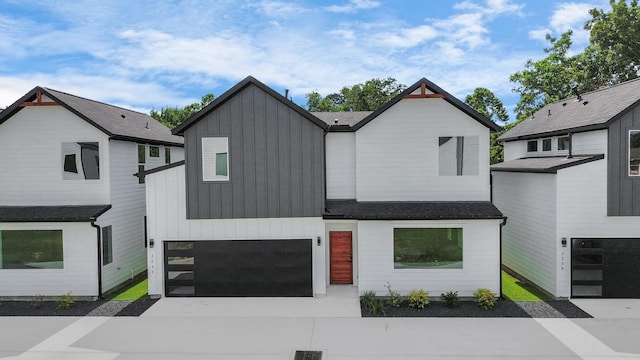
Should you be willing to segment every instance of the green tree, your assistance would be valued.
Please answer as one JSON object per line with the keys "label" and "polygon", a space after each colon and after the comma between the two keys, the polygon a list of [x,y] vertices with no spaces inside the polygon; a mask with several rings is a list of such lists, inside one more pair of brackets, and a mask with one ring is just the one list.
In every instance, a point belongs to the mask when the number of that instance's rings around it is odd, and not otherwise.
{"label": "green tree", "polygon": [[585,29],[590,31],[590,44],[585,50],[585,54],[588,58],[591,66],[588,67],[588,76],[601,86],[615,84],[637,78],[640,67],[640,8],[637,0],[632,0],[628,5],[626,0],[610,0],[611,12],[595,8],[590,10],[591,19],[584,25]]}
{"label": "green tree", "polygon": [[357,84],[350,87],[344,87],[337,93],[333,93],[323,97],[316,91],[306,94],[307,102],[307,109],[310,111],[374,111],[406,89],[406,85],[397,83],[396,79],[390,77],[386,79],[372,79],[367,81],[363,84]]}
{"label": "green tree", "polygon": [[[494,95],[491,91],[485,88],[477,87],[472,94],[465,97],[465,103],[481,114],[493,121],[499,123],[506,123],[509,119],[508,114],[501,100]],[[508,129],[514,126],[514,123],[504,125],[503,131],[491,133],[490,138],[490,160],[491,164],[498,163],[503,161],[503,145],[497,142],[496,139],[504,133]]]}
{"label": "green tree", "polygon": [[168,127],[172,128],[177,126],[194,114],[199,111],[213,101],[216,97],[210,93],[203,96],[200,103],[193,103],[188,105],[183,108],[166,106],[161,108],[159,112],[154,109],[150,110],[150,116],[151,116]]}

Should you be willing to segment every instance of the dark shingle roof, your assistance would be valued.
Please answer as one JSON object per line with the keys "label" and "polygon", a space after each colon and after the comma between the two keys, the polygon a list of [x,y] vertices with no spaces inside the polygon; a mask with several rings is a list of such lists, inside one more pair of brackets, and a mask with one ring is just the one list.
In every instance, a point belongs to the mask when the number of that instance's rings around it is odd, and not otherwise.
{"label": "dark shingle roof", "polygon": [[328,219],[386,220],[442,220],[465,219],[502,219],[503,215],[493,204],[487,201],[425,202],[361,202],[354,200],[327,200],[326,210],[322,218]]}
{"label": "dark shingle roof", "polygon": [[0,222],[86,222],[94,220],[111,208],[111,205],[84,205],[82,206],[0,206]]}
{"label": "dark shingle roof", "polygon": [[609,123],[619,118],[624,112],[640,102],[640,79],[636,79],[613,86],[581,94],[582,100],[578,102],[577,97],[573,97],[549,104],[539,110],[531,117],[526,119],[501,136],[498,140],[506,141],[564,134],[571,132],[587,131],[606,128]]}
{"label": "dark shingle roof", "polygon": [[573,156],[571,159],[565,156],[561,157],[534,157],[517,159],[495,164],[491,166],[491,171],[512,172],[546,173],[557,173],[558,170],[587,163],[598,160],[605,159],[603,154],[597,155],[587,155]]}
{"label": "dark shingle roof", "polygon": [[36,87],[0,114],[0,124],[23,108],[19,106],[24,102],[33,101],[38,91],[52,99],[67,109],[105,133],[113,139],[119,140],[134,141],[156,144],[162,144],[183,146],[183,137],[172,135],[170,129],[165,126],[150,116],[146,114],[87,99],[48,88]]}
{"label": "dark shingle roof", "polygon": [[353,126],[359,122],[372,113],[371,111],[356,111],[352,112],[312,112],[312,114],[329,125],[331,126],[342,125]]}

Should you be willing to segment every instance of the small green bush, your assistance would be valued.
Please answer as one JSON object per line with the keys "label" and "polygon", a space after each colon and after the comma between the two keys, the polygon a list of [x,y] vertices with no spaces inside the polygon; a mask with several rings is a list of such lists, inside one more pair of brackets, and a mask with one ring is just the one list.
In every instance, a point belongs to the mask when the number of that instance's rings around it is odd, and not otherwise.
{"label": "small green bush", "polygon": [[75,299],[70,291],[67,293],[57,298],[56,302],[57,304],[57,308],[65,310],[70,309],[75,302]]}
{"label": "small green bush", "polygon": [[398,292],[391,289],[391,286],[388,282],[386,286],[385,284],[385,289],[386,287],[388,291],[387,300],[387,304],[392,307],[400,307],[403,301],[404,301],[404,297]]}
{"label": "small green bush", "polygon": [[476,301],[478,305],[481,309],[486,310],[490,309],[494,307],[497,300],[497,295],[490,290],[485,288],[481,288],[474,292],[474,296],[476,297]]}
{"label": "small green bush", "polygon": [[423,309],[429,304],[428,292],[427,292],[423,290],[414,290],[409,293],[408,298],[409,302],[409,306],[414,308]]}
{"label": "small green bush", "polygon": [[385,307],[384,308],[384,303],[382,300],[378,299],[374,299],[370,310],[371,314],[376,315],[381,315],[386,316]]}
{"label": "small green bush", "polygon": [[44,302],[44,297],[45,296],[37,294],[39,295],[35,295],[33,299],[31,300],[30,304],[33,308],[38,309],[42,307]]}
{"label": "small green bush", "polygon": [[440,298],[444,305],[448,307],[448,308],[452,308],[457,306],[459,302],[459,298],[458,293],[457,291],[449,291],[449,292],[441,294]]}
{"label": "small green bush", "polygon": [[363,292],[363,293],[360,297],[361,302],[364,307],[369,310],[371,310],[376,299],[376,292],[371,290],[370,290]]}

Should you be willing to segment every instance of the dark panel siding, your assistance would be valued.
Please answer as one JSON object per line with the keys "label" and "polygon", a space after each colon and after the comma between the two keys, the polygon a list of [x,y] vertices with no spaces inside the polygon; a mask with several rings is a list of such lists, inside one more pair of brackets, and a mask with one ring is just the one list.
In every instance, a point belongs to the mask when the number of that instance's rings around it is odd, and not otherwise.
{"label": "dark panel siding", "polygon": [[[187,218],[192,219],[242,218],[320,217],[324,208],[324,131],[283,103],[272,97],[257,87],[250,85],[189,128],[185,133],[187,166],[186,171],[187,193]],[[208,136],[225,136],[229,138],[229,182],[202,182],[201,138]]]}
{"label": "dark panel siding", "polygon": [[634,177],[628,176],[629,130],[640,130],[640,105],[610,125],[608,135],[608,216],[640,216],[640,177]]}

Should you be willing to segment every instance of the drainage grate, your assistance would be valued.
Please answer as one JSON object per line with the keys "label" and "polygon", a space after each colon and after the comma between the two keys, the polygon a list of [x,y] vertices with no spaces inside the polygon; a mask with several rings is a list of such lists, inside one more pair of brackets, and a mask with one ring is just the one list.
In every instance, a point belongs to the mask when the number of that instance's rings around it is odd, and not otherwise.
{"label": "drainage grate", "polygon": [[322,358],[322,351],[299,351],[299,350],[295,352],[294,360],[321,360]]}

